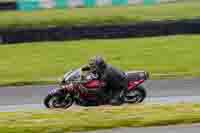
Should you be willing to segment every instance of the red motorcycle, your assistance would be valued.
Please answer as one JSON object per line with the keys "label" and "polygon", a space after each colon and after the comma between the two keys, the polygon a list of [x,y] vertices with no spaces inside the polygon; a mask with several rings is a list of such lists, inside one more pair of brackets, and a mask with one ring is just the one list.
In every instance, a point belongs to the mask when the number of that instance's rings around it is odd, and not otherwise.
{"label": "red motorcycle", "polygon": [[[104,84],[104,82],[102,81],[97,80],[96,76],[92,74],[87,75],[86,80],[82,80],[81,75],[81,70],[80,68],[66,73],[61,81],[60,86],[49,91],[48,95],[45,97],[44,102],[45,107],[50,108],[68,108],[74,103],[81,106],[95,106],[108,104],[109,98],[105,99],[99,98],[98,95],[100,89]],[[144,71],[129,71],[131,72],[126,72],[126,73],[128,80],[128,88],[124,88],[121,95],[123,98],[124,103],[140,103],[145,99],[146,95],[146,91],[144,87],[142,85],[145,81],[149,79],[149,73]]]}

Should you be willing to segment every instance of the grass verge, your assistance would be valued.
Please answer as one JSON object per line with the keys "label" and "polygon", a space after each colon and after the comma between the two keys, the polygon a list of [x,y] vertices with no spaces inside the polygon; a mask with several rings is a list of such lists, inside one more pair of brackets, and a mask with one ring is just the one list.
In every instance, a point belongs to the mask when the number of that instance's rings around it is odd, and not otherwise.
{"label": "grass verge", "polygon": [[91,130],[104,129],[124,127],[132,127],[155,126],[159,126],[179,124],[183,124],[200,123],[200,113],[199,115],[200,108],[200,104],[173,104],[171,105],[126,105],[118,107],[105,107],[85,108],[70,110],[61,110],[34,112],[20,112],[0,113],[0,128],[1,132],[8,133],[23,133],[27,132],[32,133],[40,132],[45,133],[62,133],[72,131],[86,131]]}
{"label": "grass verge", "polygon": [[200,36],[193,35],[191,36],[174,36],[162,37],[131,39],[102,40],[85,40],[77,41],[57,42],[29,43],[13,45],[4,45],[0,46],[0,85],[16,85],[46,83],[55,83],[62,74],[67,71],[73,68],[78,67],[86,63],[91,56],[96,55],[102,55],[112,64],[123,70],[145,70],[150,72],[153,79],[159,78],[182,77],[200,77],[200,58],[199,53],[200,45],[198,45],[200,41]]}
{"label": "grass verge", "polygon": [[37,27],[60,26],[69,26],[92,25],[105,25],[124,24],[128,24],[138,22],[148,21],[167,20],[192,19],[193,18],[200,17],[200,5],[199,7],[200,1],[196,0],[196,2],[184,2],[176,3],[151,6],[140,6],[110,7],[92,8],[70,9],[71,10],[64,9],[58,10],[54,9],[30,12],[11,11],[7,12],[1,12],[0,19],[0,28],[10,28],[25,27],[32,28]]}

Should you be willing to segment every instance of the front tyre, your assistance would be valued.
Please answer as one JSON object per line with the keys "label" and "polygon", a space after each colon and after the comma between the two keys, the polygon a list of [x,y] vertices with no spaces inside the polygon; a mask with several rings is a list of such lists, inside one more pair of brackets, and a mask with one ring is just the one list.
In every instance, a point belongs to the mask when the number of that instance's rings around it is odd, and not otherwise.
{"label": "front tyre", "polygon": [[50,96],[50,94],[46,96],[44,100],[44,104],[46,108],[65,108],[65,109],[70,107],[73,103],[73,101],[74,101],[72,96],[70,94],[64,95],[59,94],[55,93],[56,94],[51,94]]}
{"label": "front tyre", "polygon": [[143,102],[146,97],[146,89],[142,86],[141,85],[136,88],[136,89],[128,91],[125,96],[125,102],[130,103],[139,103]]}

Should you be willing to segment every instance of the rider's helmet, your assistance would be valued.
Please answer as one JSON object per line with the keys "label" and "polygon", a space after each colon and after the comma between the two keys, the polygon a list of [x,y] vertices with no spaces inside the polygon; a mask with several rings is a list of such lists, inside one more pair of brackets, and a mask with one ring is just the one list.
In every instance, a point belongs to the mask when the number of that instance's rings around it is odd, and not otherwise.
{"label": "rider's helmet", "polygon": [[104,59],[100,56],[94,56],[96,57],[92,57],[89,61],[89,65],[90,69],[94,72],[101,71],[104,69],[105,69],[106,65],[106,63]]}

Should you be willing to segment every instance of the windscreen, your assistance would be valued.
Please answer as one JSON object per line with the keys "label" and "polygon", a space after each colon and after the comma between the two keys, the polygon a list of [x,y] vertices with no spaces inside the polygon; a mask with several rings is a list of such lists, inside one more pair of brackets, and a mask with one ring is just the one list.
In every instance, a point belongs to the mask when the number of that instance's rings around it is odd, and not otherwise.
{"label": "windscreen", "polygon": [[80,78],[81,73],[81,69],[77,69],[75,70],[70,72],[64,75],[65,82],[66,81],[70,81],[79,80]]}

